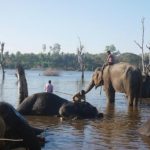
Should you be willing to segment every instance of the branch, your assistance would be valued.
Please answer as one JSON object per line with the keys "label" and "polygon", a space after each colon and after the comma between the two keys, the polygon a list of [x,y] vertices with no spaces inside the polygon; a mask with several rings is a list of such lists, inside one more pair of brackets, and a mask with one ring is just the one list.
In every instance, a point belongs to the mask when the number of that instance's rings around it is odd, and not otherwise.
{"label": "branch", "polygon": [[146,46],[150,51],[150,46],[146,45]]}
{"label": "branch", "polygon": [[138,42],[134,41],[138,46],[142,49],[142,47]]}
{"label": "branch", "polygon": [[142,49],[143,51],[144,39],[144,22],[145,18],[143,17],[141,21],[142,23]]}

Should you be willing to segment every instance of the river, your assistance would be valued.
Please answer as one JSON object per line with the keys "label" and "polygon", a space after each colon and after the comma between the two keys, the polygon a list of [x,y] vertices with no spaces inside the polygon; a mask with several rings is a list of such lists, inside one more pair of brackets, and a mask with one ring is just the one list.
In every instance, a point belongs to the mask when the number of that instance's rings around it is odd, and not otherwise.
{"label": "river", "polygon": [[[55,117],[37,116],[25,116],[29,123],[36,127],[44,128],[47,130],[43,133],[46,138],[46,144],[42,148],[42,150],[64,150],[68,149],[75,150],[105,150],[109,149],[116,150],[137,149],[144,150],[150,149],[150,138],[141,136],[136,130],[149,118],[150,114],[150,103],[144,101],[136,108],[129,108],[128,103],[124,95],[125,94],[116,93],[116,100],[114,105],[109,105],[106,100],[105,93],[102,91],[100,95],[100,88],[94,89],[86,95],[87,101],[96,106],[99,111],[104,113],[104,119],[96,119],[74,120],[61,120]],[[54,87],[54,93],[66,99],[71,100],[73,94],[86,87],[88,84],[92,75],[92,72],[85,72],[85,79],[83,83],[81,80],[81,72],[71,71],[64,71],[60,72],[60,76],[52,76],[50,77],[41,75],[44,72],[37,70],[25,70],[28,85],[29,95],[39,92],[43,92],[45,83],[49,80],[51,80]],[[17,79],[15,76],[15,70],[6,70],[5,79],[4,81],[0,80],[0,97],[1,101],[5,101],[10,103],[16,108],[18,104],[18,98]]]}

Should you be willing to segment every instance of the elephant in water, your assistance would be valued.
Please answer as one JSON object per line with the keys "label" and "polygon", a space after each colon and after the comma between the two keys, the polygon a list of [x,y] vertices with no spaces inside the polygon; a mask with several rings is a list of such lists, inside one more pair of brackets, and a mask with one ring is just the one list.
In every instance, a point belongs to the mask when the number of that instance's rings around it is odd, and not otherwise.
{"label": "elephant in water", "polygon": [[98,112],[96,108],[87,102],[74,103],[65,99],[62,98],[52,93],[48,93],[45,92],[41,93],[37,93],[30,96],[24,99],[17,109],[17,111],[24,115],[39,115],[58,116],[75,118],[94,118],[98,117],[100,113]]}
{"label": "elephant in water", "polygon": [[141,94],[141,98],[150,98],[150,76],[149,75],[145,75],[143,76],[142,89]]}
{"label": "elephant in water", "polygon": [[65,117],[63,118],[69,117],[77,119],[88,118],[101,118],[103,117],[103,113],[99,113],[97,109],[95,108],[97,107],[93,107],[90,103],[86,102],[78,102],[72,103],[73,102],[69,103],[65,103],[60,107],[59,112],[60,116]]}
{"label": "elephant in water", "polygon": [[40,142],[37,137],[36,135],[37,135],[44,131],[41,129],[35,128],[30,126],[23,116],[19,113],[16,110],[13,106],[5,102],[0,102],[0,115],[4,121],[6,127],[5,128],[5,133],[4,138],[15,139],[23,139],[23,141],[21,142],[10,142],[6,144],[5,144],[8,149],[10,149],[13,147],[25,147],[30,149],[31,150],[40,150],[41,148]]}
{"label": "elephant in water", "polygon": [[129,105],[132,106],[134,105],[137,106],[139,97],[140,97],[142,81],[142,75],[140,69],[130,64],[121,62],[123,63],[119,63],[112,65],[107,66],[102,70],[101,68],[97,68],[93,74],[91,81],[87,89],[83,92],[81,93],[86,93],[84,94],[80,94],[80,92],[74,95],[73,98],[74,99],[81,99],[86,96],[85,95],[87,93],[95,86],[96,88],[99,86],[103,86],[108,102],[113,103],[115,100],[115,92],[125,93],[128,99]]}
{"label": "elephant in water", "polygon": [[[18,64],[17,69],[17,73],[19,88],[19,105],[17,109],[17,111],[21,113],[23,115],[39,115],[58,116],[67,117],[86,118],[91,118],[91,116],[94,118],[100,116],[100,115],[96,108],[90,104],[86,102],[82,102],[77,104],[60,97],[52,93],[48,93],[44,92],[40,93],[36,93],[30,96],[28,96],[28,91],[26,79],[24,70],[22,66]],[[69,110],[72,109],[72,111]]]}

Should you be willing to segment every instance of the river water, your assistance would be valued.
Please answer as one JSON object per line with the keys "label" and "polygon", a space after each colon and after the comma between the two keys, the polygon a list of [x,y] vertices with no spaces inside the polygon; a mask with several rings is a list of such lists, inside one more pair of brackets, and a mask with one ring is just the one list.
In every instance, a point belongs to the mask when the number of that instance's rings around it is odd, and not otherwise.
{"label": "river water", "polygon": [[[116,100],[114,105],[107,104],[105,94],[102,90],[100,95],[100,88],[93,89],[93,90],[87,94],[87,101],[96,106],[99,111],[104,113],[104,119],[96,119],[74,120],[61,120],[55,117],[39,116],[25,116],[29,122],[31,124],[36,127],[40,127],[46,129],[44,133],[43,133],[46,138],[46,144],[42,148],[42,150],[64,150],[68,149],[75,150],[103,150],[107,149],[116,150],[139,149],[145,150],[150,149],[150,138],[141,136],[136,130],[150,117],[150,104],[146,101],[142,101],[138,108],[130,108],[125,98],[124,94],[116,93]],[[86,87],[88,84],[92,75],[92,72],[85,72],[85,79],[83,83],[81,80],[81,72],[69,71],[64,71],[60,72],[60,76],[52,76],[50,77],[42,75],[43,71],[31,70],[26,70],[26,77],[28,85],[29,95],[39,92],[43,92],[45,83],[49,80],[52,80],[52,84],[54,85],[54,93],[66,99],[71,100],[71,95]],[[18,97],[17,80],[15,76],[15,70],[6,70],[5,81],[0,80],[0,97],[1,101],[5,101],[10,103],[16,108],[18,104]]]}

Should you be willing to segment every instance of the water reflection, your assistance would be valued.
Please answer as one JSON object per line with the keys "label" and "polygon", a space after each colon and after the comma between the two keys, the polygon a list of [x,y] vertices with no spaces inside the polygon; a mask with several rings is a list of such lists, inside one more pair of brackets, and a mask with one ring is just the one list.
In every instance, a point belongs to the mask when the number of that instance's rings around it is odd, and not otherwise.
{"label": "water reflection", "polygon": [[[35,125],[39,127],[48,128],[46,135],[46,138],[48,142],[43,149],[45,150],[52,149],[63,149],[70,148],[74,150],[77,149],[93,149],[91,150],[100,149],[138,149],[139,147],[138,143],[139,143],[141,138],[140,137],[136,131],[139,126],[138,125],[139,122],[141,118],[139,108],[135,108],[127,107],[127,111],[123,111],[117,110],[117,109],[114,104],[107,104],[107,106],[104,112],[105,115],[103,119],[83,120],[69,120],[61,121],[59,118],[55,117],[41,117],[33,116],[27,117],[30,123]],[[148,138],[144,138],[144,143],[148,142]],[[148,145],[143,145],[142,149],[148,147]]]}
{"label": "water reflection", "polygon": [[79,80],[76,80],[75,84],[76,82],[76,85],[77,89],[76,87],[77,92],[82,90],[85,86],[85,80],[83,79]]}

